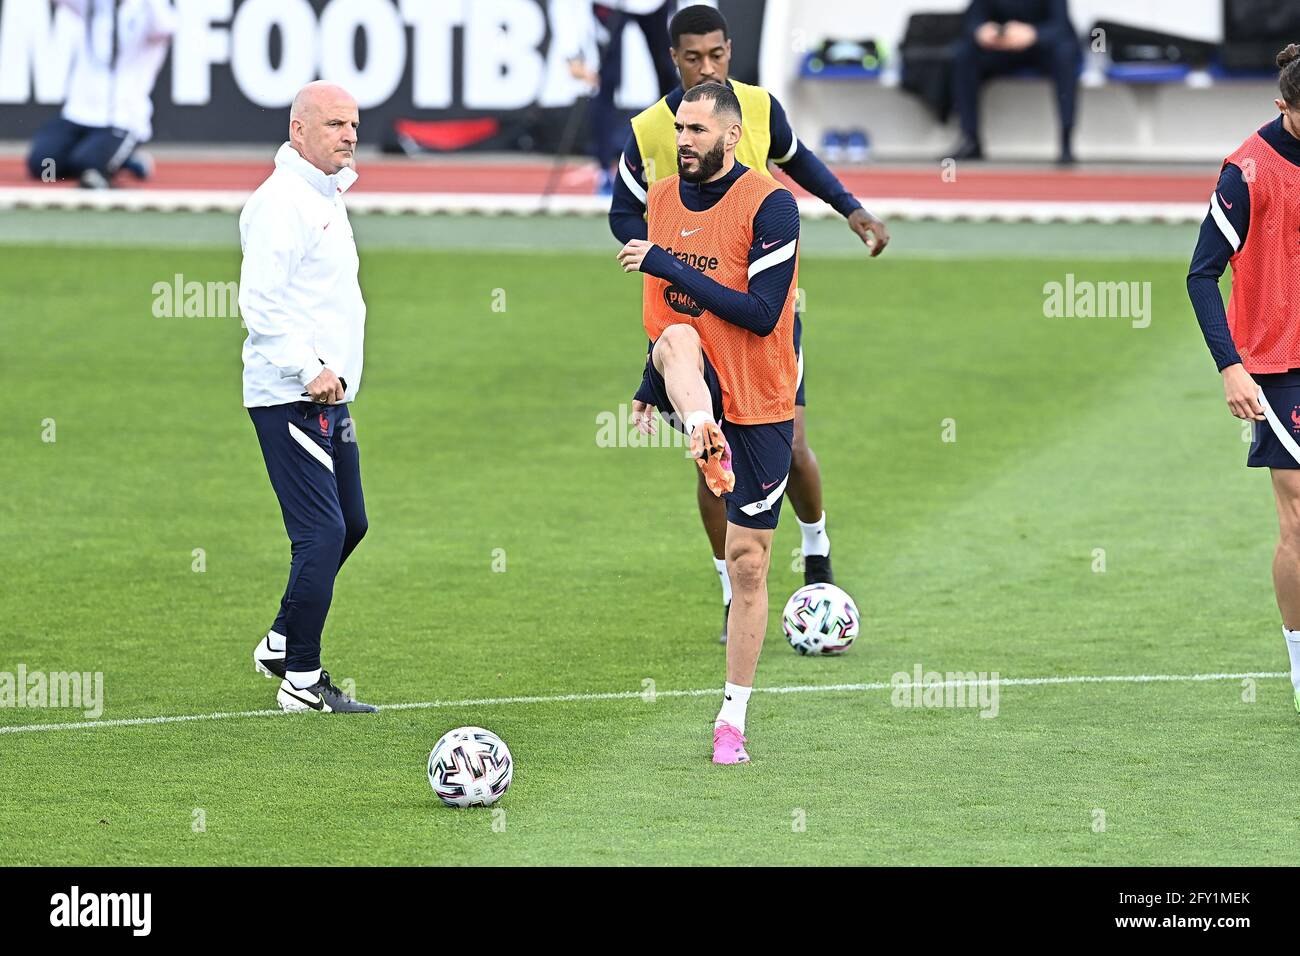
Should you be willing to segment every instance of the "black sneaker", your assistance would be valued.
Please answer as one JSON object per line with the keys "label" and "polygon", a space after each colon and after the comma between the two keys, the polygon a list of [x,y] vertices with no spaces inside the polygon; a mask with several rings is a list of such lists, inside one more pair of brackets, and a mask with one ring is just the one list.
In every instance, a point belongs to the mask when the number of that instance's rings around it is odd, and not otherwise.
{"label": "black sneaker", "polygon": [[253,651],[253,659],[256,671],[262,673],[267,679],[276,678],[283,680],[286,676],[285,657],[285,651],[275,651],[270,647],[268,637],[264,636]]}
{"label": "black sneaker", "polygon": [[730,602],[724,604],[724,616],[720,639],[720,644],[727,645],[728,634],[727,632],[729,616]]}
{"label": "black sneaker", "polygon": [[81,175],[79,183],[80,187],[84,189],[101,190],[109,189],[112,185],[110,180],[99,170],[89,169]]}
{"label": "black sneaker", "polygon": [[834,579],[830,556],[809,555],[804,557],[804,575],[805,585],[817,583],[834,584]]}
{"label": "black sneaker", "polygon": [[973,160],[978,161],[984,159],[981,145],[978,140],[963,136],[962,140],[958,143],[947,157],[942,157],[958,160]]}
{"label": "black sneaker", "polygon": [[138,180],[143,181],[148,179],[152,176],[155,166],[152,156],[145,152],[136,149],[122,165],[122,169],[128,172]]}
{"label": "black sneaker", "polygon": [[353,700],[332,684],[328,672],[322,670],[319,680],[313,685],[304,689],[295,688],[287,679],[283,680],[277,694],[277,702],[280,708],[286,712],[309,711],[344,713],[373,713],[379,711],[376,706],[363,703]]}

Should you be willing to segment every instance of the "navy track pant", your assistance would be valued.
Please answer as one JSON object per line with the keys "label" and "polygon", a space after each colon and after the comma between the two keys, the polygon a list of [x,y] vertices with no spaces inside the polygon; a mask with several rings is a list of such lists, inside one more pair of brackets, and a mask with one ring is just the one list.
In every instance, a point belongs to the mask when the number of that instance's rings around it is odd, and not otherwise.
{"label": "navy track pant", "polygon": [[136,138],[122,129],[86,127],[58,117],[41,127],[34,136],[27,159],[28,172],[34,179],[42,179],[46,174],[46,163],[52,164],[50,170],[56,180],[77,179],[87,170],[93,169],[111,178],[130,157],[137,143]]}
{"label": "navy track pant", "polygon": [[366,532],[367,525],[354,424],[346,404],[329,406],[303,402],[249,409],[271,482],[279,502],[292,553],[290,574],[273,630],[286,636],[286,670],[310,671],[320,667],[321,635],[330,606],[336,574]]}

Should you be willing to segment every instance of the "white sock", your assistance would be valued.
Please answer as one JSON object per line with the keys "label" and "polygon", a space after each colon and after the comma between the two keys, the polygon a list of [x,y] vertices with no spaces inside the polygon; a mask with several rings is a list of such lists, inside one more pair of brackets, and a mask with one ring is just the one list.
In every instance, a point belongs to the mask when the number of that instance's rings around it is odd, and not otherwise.
{"label": "white sock", "polygon": [[725,721],[744,734],[747,705],[752,688],[726,682],[724,686],[724,699],[714,726]]}
{"label": "white sock", "polygon": [[1286,642],[1291,664],[1291,681],[1295,690],[1300,693],[1300,630],[1290,630],[1283,626],[1282,631]]}
{"label": "white sock", "polygon": [[284,652],[286,649],[286,636],[277,633],[272,630],[266,636],[269,649],[276,652]]}
{"label": "white sock", "polygon": [[689,413],[685,420],[685,426],[688,434],[692,433],[697,425],[707,422],[715,422],[711,412],[701,410]]}
{"label": "white sock", "polygon": [[806,524],[797,518],[802,534],[802,552],[804,556],[816,555],[821,556],[829,556],[830,542],[825,530],[826,516],[824,510],[818,522]]}
{"label": "white sock", "polygon": [[730,605],[732,598],[732,588],[725,559],[714,558],[714,564],[720,579],[724,605]]}
{"label": "white sock", "polygon": [[322,669],[318,668],[308,672],[296,672],[290,671],[286,672],[286,678],[295,689],[305,689],[313,685],[319,681]]}

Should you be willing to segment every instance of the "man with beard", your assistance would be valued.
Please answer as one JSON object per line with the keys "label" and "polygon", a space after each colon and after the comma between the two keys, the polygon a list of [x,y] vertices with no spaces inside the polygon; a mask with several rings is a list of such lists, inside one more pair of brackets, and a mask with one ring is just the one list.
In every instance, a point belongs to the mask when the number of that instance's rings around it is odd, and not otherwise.
{"label": "man with beard", "polygon": [[[770,160],[794,181],[837,211],[875,257],[890,241],[886,224],[868,212],[806,145],[797,140],[779,101],[765,89],[728,78],[733,47],[726,21],[716,8],[701,4],[684,7],[669,22],[670,52],[681,78],[681,86],[635,117],[614,186],[609,218],[611,230],[619,242],[646,238],[646,192],[656,179],[672,174],[677,164],[673,122],[684,91],[706,82],[723,84],[735,94],[743,110],[743,134],[736,153],[738,161],[766,177]],[[787,493],[800,525],[805,584],[834,583],[819,463],[805,436],[805,377],[801,319],[796,313],[792,334],[798,363],[793,456]],[[701,480],[697,487],[697,502],[721,585],[724,616],[721,639],[725,644],[732,589],[723,553],[727,511]],[[633,400],[634,412],[644,411],[650,396],[640,391]]]}
{"label": "man with beard", "polygon": [[690,435],[691,449],[710,494],[726,500],[725,561],[733,589],[723,704],[715,722],[713,761],[722,765],[748,762],[744,733],[747,707],[768,618],[767,574],[773,536],[790,470],[798,373],[793,333],[799,230],[798,207],[791,193],[773,180],[736,161],[735,152],[742,135],[742,107],[733,91],[721,84],[700,84],[685,92],[675,118],[679,174],[655,181],[647,193],[647,239],[630,239],[617,256],[626,272],[644,272],[643,323],[651,342],[641,390],[650,399],[636,411],[636,426],[646,434],[654,430],[653,409],[660,409],[666,421]]}

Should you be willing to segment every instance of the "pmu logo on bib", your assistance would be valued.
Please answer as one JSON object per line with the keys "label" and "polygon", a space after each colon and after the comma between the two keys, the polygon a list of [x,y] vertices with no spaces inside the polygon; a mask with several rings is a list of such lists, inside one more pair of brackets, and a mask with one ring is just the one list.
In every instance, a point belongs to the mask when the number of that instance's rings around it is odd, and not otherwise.
{"label": "pmu logo on bib", "polygon": [[698,317],[705,311],[689,294],[676,285],[669,285],[664,288],[663,295],[666,304],[675,312],[693,317]]}

